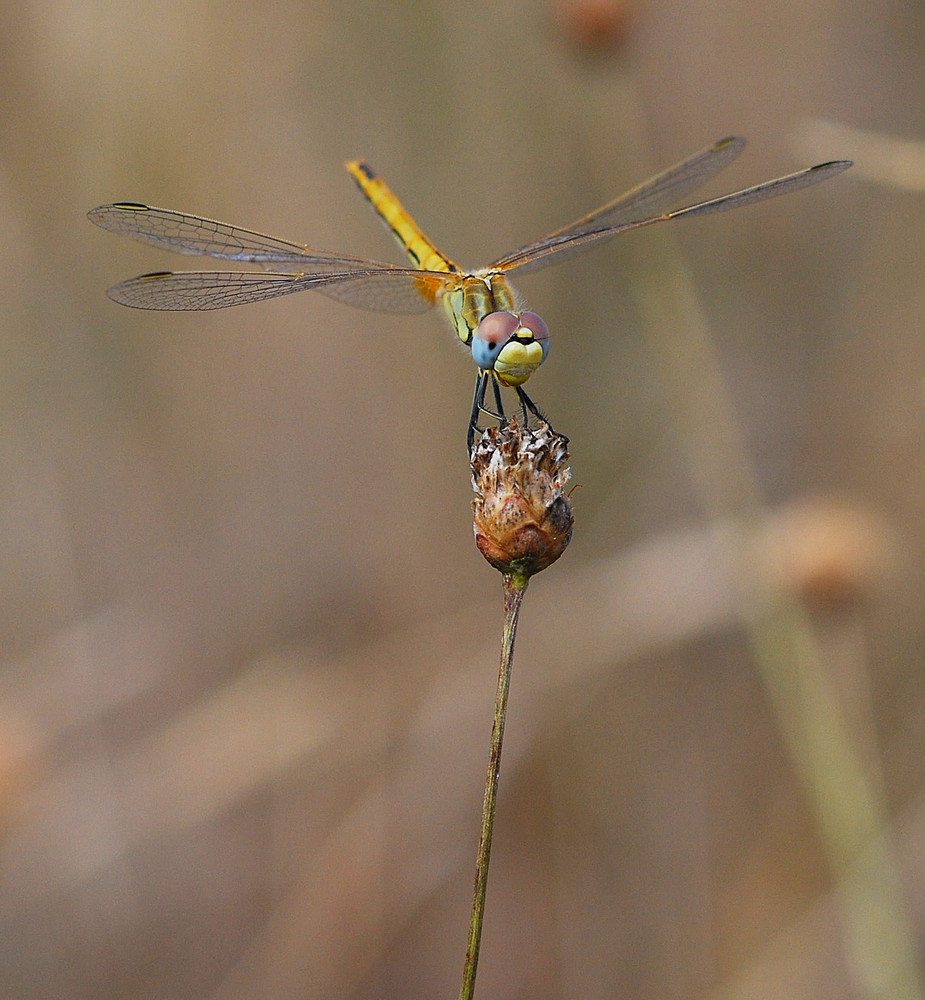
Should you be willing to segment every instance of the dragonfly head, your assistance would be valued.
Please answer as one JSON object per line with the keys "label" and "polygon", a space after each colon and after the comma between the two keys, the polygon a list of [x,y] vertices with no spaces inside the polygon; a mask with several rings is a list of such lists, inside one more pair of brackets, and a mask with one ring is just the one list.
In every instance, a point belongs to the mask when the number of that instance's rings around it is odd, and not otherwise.
{"label": "dragonfly head", "polygon": [[549,353],[550,333],[545,321],[535,312],[525,311],[518,314],[510,312],[494,312],[484,317],[480,322],[471,341],[472,357],[481,370],[492,370],[501,384],[508,386],[518,386],[524,383],[543,362]]}

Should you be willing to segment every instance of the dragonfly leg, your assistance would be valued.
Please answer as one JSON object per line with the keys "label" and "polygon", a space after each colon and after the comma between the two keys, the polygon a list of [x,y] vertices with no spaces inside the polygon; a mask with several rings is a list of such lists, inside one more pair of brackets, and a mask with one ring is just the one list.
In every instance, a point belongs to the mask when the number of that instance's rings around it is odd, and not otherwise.
{"label": "dragonfly leg", "polygon": [[[480,370],[477,376],[470,419],[467,436],[467,447],[471,453],[476,434],[481,430],[478,423],[480,414],[484,413],[497,420],[502,427],[506,421],[500,389],[500,385],[489,370]],[[485,398],[489,382],[492,386],[495,406],[494,410],[485,404]]]}
{"label": "dragonfly leg", "polygon": [[470,454],[471,454],[476,434],[480,429],[478,425],[479,416],[484,407],[484,399],[487,386],[488,372],[480,370],[477,375],[469,424],[467,434],[467,447]]}
{"label": "dragonfly leg", "polygon": [[528,422],[528,413],[534,415],[538,420],[547,421],[545,416],[522,388],[521,386],[517,386],[516,389],[522,412],[525,427]]}
{"label": "dragonfly leg", "polygon": [[528,413],[532,415],[545,424],[553,431],[552,425],[546,416],[530,398],[520,385],[516,389],[522,412],[524,422],[524,426],[528,426]]}
{"label": "dragonfly leg", "polygon": [[[476,434],[480,431],[479,416],[484,413],[497,420],[503,428],[508,420],[504,411],[500,385],[489,370],[481,370],[477,377],[467,437],[467,446],[471,454]],[[531,416],[553,428],[548,419],[522,388],[515,387],[523,419],[523,426],[527,428]],[[494,411],[484,404],[489,381],[491,382],[495,405]]]}
{"label": "dragonfly leg", "polygon": [[504,412],[500,386],[496,378],[492,378],[491,381],[495,399],[496,411],[493,415],[498,419],[502,427],[508,422]]}

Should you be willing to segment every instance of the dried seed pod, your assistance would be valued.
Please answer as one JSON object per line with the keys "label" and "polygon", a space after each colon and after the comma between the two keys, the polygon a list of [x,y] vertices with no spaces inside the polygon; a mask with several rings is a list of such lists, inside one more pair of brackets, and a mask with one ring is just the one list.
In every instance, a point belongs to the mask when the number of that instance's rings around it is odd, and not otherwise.
{"label": "dried seed pod", "polygon": [[572,505],[565,488],[570,478],[568,440],[545,423],[533,430],[512,420],[501,427],[489,427],[473,447],[471,458],[473,488],[476,494],[473,506],[476,544],[488,562],[501,572],[528,577],[546,568],[558,559],[570,541],[573,525]]}

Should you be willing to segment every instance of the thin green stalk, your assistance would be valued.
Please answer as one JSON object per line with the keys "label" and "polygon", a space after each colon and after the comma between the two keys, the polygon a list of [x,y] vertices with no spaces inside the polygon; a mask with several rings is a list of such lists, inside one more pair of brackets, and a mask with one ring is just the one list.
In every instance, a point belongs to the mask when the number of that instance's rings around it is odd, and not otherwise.
{"label": "thin green stalk", "polygon": [[[745,633],[817,821],[821,843],[841,895],[847,958],[861,996],[869,1000],[925,1000],[925,987],[914,930],[904,903],[901,867],[890,840],[890,819],[883,800],[860,758],[856,743],[822,658],[807,612],[795,599],[757,588],[758,594],[742,611]],[[734,580],[742,574],[742,552],[749,552],[748,536],[764,512],[759,483],[723,379],[715,348],[693,286],[680,260],[671,258],[671,243],[665,242],[640,303],[647,318],[651,344],[659,350],[671,398],[679,408],[678,425],[684,429],[682,439],[706,510],[714,520]]]}
{"label": "thin green stalk", "polygon": [[504,593],[504,618],[498,683],[484,796],[473,900],[460,1000],[473,1000],[486,896],[493,828],[504,730],[515,640],[520,608],[529,580],[527,576],[506,573],[503,577]]}

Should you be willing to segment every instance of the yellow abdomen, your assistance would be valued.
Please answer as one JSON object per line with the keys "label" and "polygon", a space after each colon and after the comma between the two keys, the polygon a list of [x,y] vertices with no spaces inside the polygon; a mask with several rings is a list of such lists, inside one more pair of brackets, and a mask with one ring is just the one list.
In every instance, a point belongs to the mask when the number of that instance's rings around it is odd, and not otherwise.
{"label": "yellow abdomen", "polygon": [[460,270],[450,259],[438,251],[430,239],[425,235],[389,188],[364,161],[351,161],[345,165],[364,195],[416,267],[424,270],[441,271],[454,273]]}

